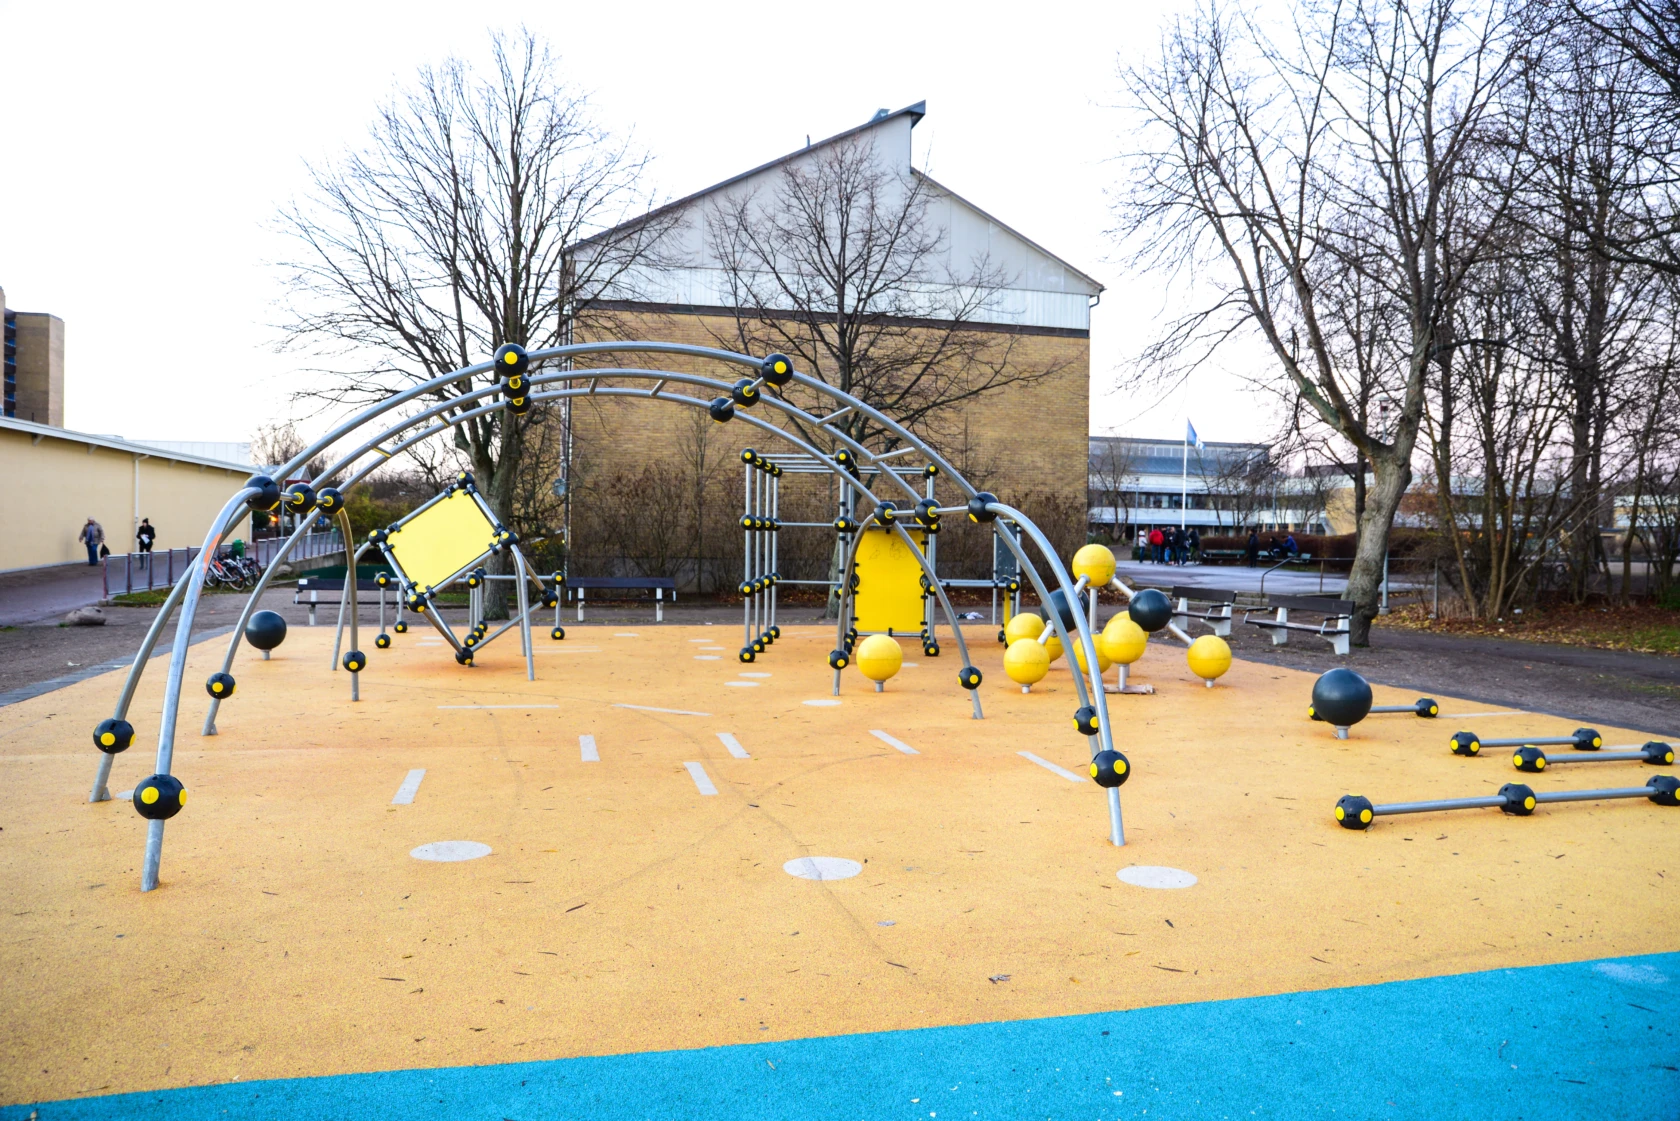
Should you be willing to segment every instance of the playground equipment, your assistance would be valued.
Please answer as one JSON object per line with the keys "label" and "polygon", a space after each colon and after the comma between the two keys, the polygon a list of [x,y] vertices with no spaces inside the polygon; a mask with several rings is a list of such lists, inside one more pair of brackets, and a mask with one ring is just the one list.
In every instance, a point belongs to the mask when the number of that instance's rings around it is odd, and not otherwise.
{"label": "playground equipment", "polygon": [[1376,817],[1383,816],[1477,808],[1498,808],[1511,816],[1530,816],[1539,804],[1643,798],[1662,806],[1680,806],[1680,780],[1673,776],[1661,775],[1651,777],[1643,787],[1633,787],[1537,793],[1523,783],[1504,784],[1496,795],[1455,799],[1375,805],[1363,796],[1345,795],[1335,804],[1334,815],[1338,823],[1350,830],[1368,830]]}
{"label": "playground equipment", "polygon": [[1315,683],[1308,714],[1314,719],[1330,723],[1334,726],[1336,739],[1347,739],[1349,728],[1364,719],[1372,709],[1373,694],[1369,683],[1357,673],[1344,667],[1338,667],[1321,675]]}
{"label": "playground equipment", "polygon": [[1160,631],[1171,623],[1173,614],[1172,605],[1165,594],[1157,589],[1149,588],[1141,591],[1132,597],[1128,609],[1129,617],[1145,632],[1152,633]]}
{"label": "playground equipment", "polygon": [[[1439,703],[1433,698],[1421,697],[1411,704],[1391,705],[1372,705],[1368,715],[1404,713],[1431,720],[1439,714]],[[1312,720],[1319,721],[1323,719],[1313,708],[1309,706],[1309,716]]]}
{"label": "playground equipment", "polygon": [[1146,690],[1152,692],[1152,687],[1136,687],[1128,685],[1129,667],[1142,657],[1147,648],[1148,635],[1125,611],[1112,616],[1100,635],[1100,642],[1111,663],[1118,666],[1118,683],[1114,691],[1121,693]]}
{"label": "playground equipment", "polygon": [[1521,737],[1483,740],[1473,732],[1467,731],[1456,732],[1449,741],[1450,750],[1454,755],[1477,756],[1483,747],[1570,746],[1581,752],[1592,752],[1602,748],[1602,735],[1595,729],[1583,727],[1566,736],[1540,737]]}
{"label": "playground equipment", "polygon": [[[1244,623],[1266,629],[1274,645],[1286,645],[1291,631],[1314,634],[1330,642],[1336,655],[1347,656],[1350,651],[1351,616],[1356,606],[1352,601],[1319,597],[1277,596],[1269,596],[1267,609],[1274,612],[1274,619],[1253,619],[1253,611],[1245,612]],[[1289,615],[1291,610],[1321,616],[1321,622],[1317,626],[1290,622]]]}
{"label": "playground equipment", "polygon": [[287,632],[286,620],[276,612],[265,610],[255,613],[246,624],[245,629],[246,640],[252,647],[261,651],[265,660],[269,659],[271,651],[279,646],[285,639]]}
{"label": "playground equipment", "polygon": [[1004,655],[1004,666],[1006,674],[1011,680],[1021,685],[1023,694],[1030,692],[1030,686],[1040,681],[1047,675],[1051,660],[1046,648],[1034,638],[1022,637],[1011,642]]}
{"label": "playground equipment", "polygon": [[1215,635],[1202,635],[1195,640],[1187,652],[1187,659],[1190,670],[1204,680],[1206,687],[1212,688],[1216,680],[1229,670],[1233,660],[1230,648],[1223,639]]}
{"label": "playground equipment", "polygon": [[[232,660],[260,598],[293,549],[321,518],[336,519],[347,543],[352,539],[343,493],[395,456],[470,421],[511,423],[537,405],[591,397],[655,401],[704,410],[718,423],[740,423],[780,440],[837,480],[860,524],[873,523],[905,542],[909,534],[898,512],[897,492],[921,530],[942,515],[960,514],[993,529],[996,543],[1044,603],[1057,591],[1075,599],[1075,584],[1042,531],[1024,513],[971,486],[937,451],[903,425],[862,400],[796,370],[784,355],[760,357],[678,343],[609,341],[566,345],[529,352],[512,342],[499,347],[493,359],[439,375],[367,407],[305,447],[274,472],[282,480],[317,458],[329,459],[312,486],[298,484],[285,491],[267,475],[253,475],[228,501],[207,530],[199,561],[186,569],[154,618],[128,671],[110,719],[94,731],[100,758],[89,801],[108,801],[111,759],[133,741],[125,718],[162,632],[179,611],[164,689],[154,779],[170,779],[185,667],[209,561],[246,511],[273,511],[285,502],[297,523],[253,589],[231,636],[222,672],[230,673]],[[636,366],[572,367],[582,356],[657,354],[744,367],[750,375],[731,383],[704,374]],[[1114,748],[1102,681],[1096,673],[1073,673],[1081,730],[1092,729],[1091,757]],[[928,556],[910,549],[952,631],[962,659],[956,678],[980,719],[979,674],[971,663],[956,615]],[[925,460],[924,478],[940,477],[961,494],[957,505],[940,506],[883,461],[912,452]],[[350,653],[333,663],[350,669],[352,702],[366,661],[359,650],[353,557],[339,614],[350,624]],[[1058,642],[1082,646],[1087,666],[1096,666],[1095,626],[1076,611],[1070,625],[1051,613]],[[158,885],[165,819],[150,815],[140,886],[148,892]],[[853,641],[850,579],[844,585],[836,651],[848,655]],[[838,422],[852,416],[865,418],[891,450],[873,450]],[[434,596],[447,564],[439,560],[408,607],[434,617],[436,604],[423,593],[428,582]],[[1109,839],[1115,846],[1126,843],[1116,787],[1108,790]],[[811,411],[766,388],[796,390],[805,400],[826,400],[827,413]],[[527,603],[521,602],[519,624],[524,638],[528,677],[533,676]],[[532,578],[522,557],[514,556],[514,581],[522,599]],[[465,666],[473,649],[496,637],[480,631],[471,648],[457,641],[457,658]],[[861,534],[852,534],[842,573],[852,573]],[[846,660],[832,658],[837,693]],[[213,734],[217,698],[213,698],[204,734]],[[166,802],[169,783],[153,783]],[[874,493],[874,485],[895,493],[893,499]],[[542,373],[530,372],[537,362],[550,364]],[[787,428],[752,413],[776,416]],[[831,443],[833,452],[823,451],[814,440]]]}
{"label": "playground equipment", "polygon": [[1540,773],[1551,765],[1575,763],[1636,761],[1655,766],[1671,765],[1675,758],[1674,748],[1666,742],[1650,741],[1642,745],[1610,748],[1606,750],[1549,754],[1539,747],[1531,745],[1520,746],[1511,759],[1516,769],[1529,773]]}
{"label": "playground equipment", "polygon": [[884,692],[884,683],[899,672],[903,663],[902,651],[896,638],[882,634],[875,634],[864,638],[857,648],[855,661],[860,673],[875,683],[876,692]]}

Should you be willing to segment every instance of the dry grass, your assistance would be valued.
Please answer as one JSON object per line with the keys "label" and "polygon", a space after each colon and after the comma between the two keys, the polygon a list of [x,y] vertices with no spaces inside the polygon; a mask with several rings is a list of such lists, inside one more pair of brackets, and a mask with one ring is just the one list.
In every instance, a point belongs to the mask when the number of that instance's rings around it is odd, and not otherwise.
{"label": "dry grass", "polygon": [[1494,637],[1674,656],[1680,656],[1680,613],[1653,606],[1612,607],[1567,605],[1547,608],[1532,608],[1496,620],[1457,618],[1430,619],[1427,607],[1412,604],[1378,620],[1379,625],[1444,634]]}

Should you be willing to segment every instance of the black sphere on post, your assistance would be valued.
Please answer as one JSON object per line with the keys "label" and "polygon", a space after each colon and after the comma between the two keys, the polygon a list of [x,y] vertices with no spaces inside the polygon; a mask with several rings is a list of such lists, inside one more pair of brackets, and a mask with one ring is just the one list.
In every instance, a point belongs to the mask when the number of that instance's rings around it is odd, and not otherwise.
{"label": "black sphere on post", "polygon": [[982,673],[974,666],[965,666],[959,672],[959,683],[964,689],[971,690],[977,689],[982,681]]}
{"label": "black sphere on post", "polygon": [[1345,795],[1337,802],[1334,813],[1337,821],[1343,828],[1354,830],[1364,830],[1369,828],[1374,818],[1372,803],[1365,797],[1354,795]]}
{"label": "black sphere on post", "polygon": [[1166,627],[1172,619],[1172,605],[1165,593],[1153,588],[1143,590],[1133,596],[1128,607],[1128,614],[1132,621],[1147,633],[1155,633]]}
{"label": "black sphere on post", "polygon": [[1344,667],[1339,667],[1322,674],[1315,683],[1312,694],[1311,710],[1317,718],[1334,725],[1336,738],[1346,739],[1348,728],[1364,719],[1369,713],[1373,703],[1373,694],[1369,683],[1357,673]]}
{"label": "black sphere on post", "polygon": [[1099,730],[1097,713],[1094,707],[1087,705],[1079,708],[1074,715],[1075,728],[1082,734],[1088,736],[1096,736]]}
{"label": "black sphere on post", "polygon": [[752,645],[742,646],[738,654],[739,661],[743,663],[752,663],[755,659],[758,652]]}
{"label": "black sphere on post", "polygon": [[1090,765],[1090,775],[1098,785],[1106,789],[1118,788],[1126,782],[1130,774],[1129,760],[1119,751],[1101,751],[1094,757]]}
{"label": "black sphere on post", "polygon": [[708,406],[708,413],[714,421],[721,423],[727,422],[733,418],[735,407],[730,397],[720,397],[711,401]]}
{"label": "black sphere on post", "polygon": [[358,650],[352,650],[345,654],[342,661],[345,669],[353,673],[359,673],[366,665],[365,654]]}
{"label": "black sphere on post", "polygon": [[112,755],[118,754],[132,745],[135,733],[133,726],[126,720],[115,718],[109,718],[97,724],[93,737],[95,745],[101,752]]}
{"label": "black sphere on post", "polygon": [[1513,754],[1512,761],[1514,766],[1520,771],[1531,773],[1539,773],[1544,770],[1548,762],[1545,752],[1540,748],[1532,746],[1522,746]]}
{"label": "black sphere on post", "polygon": [[1572,734],[1574,741],[1574,747],[1579,751],[1598,751],[1602,746],[1603,742],[1601,734],[1595,729],[1588,727],[1582,727],[1575,730]]}
{"label": "black sphere on post", "polygon": [[329,487],[316,492],[316,506],[322,513],[330,515],[336,513],[344,507],[344,499],[342,493],[335,488]]}
{"label": "black sphere on post", "polygon": [[1649,779],[1646,784],[1653,792],[1646,797],[1653,803],[1665,806],[1680,806],[1680,777],[1659,775]]}
{"label": "black sphere on post", "polygon": [[404,621],[399,620],[393,627],[393,632],[400,634],[406,633],[408,629],[408,624]]}
{"label": "black sphere on post", "polygon": [[246,502],[249,509],[264,512],[273,510],[281,504],[282,496],[280,488],[273,478],[263,475],[254,475],[246,480],[245,487],[254,489],[258,492],[247,497]]}
{"label": "black sphere on post", "polygon": [[275,611],[263,610],[253,614],[247,622],[245,629],[245,639],[253,648],[263,651],[266,660],[269,652],[282,644],[286,637],[288,628],[285,619]]}
{"label": "black sphere on post", "polygon": [[1512,783],[1501,787],[1497,794],[1505,800],[1501,808],[1504,813],[1515,816],[1531,816],[1537,803],[1532,789],[1524,784]]}
{"label": "black sphere on post", "polygon": [[306,514],[314,509],[316,501],[315,493],[312,487],[305,483],[294,483],[285,490],[284,504],[287,511],[294,514]]}
{"label": "black sphere on post", "polygon": [[137,785],[133,793],[132,802],[138,813],[145,819],[158,821],[170,819],[179,812],[186,802],[186,792],[179,780],[169,775],[154,774]]}
{"label": "black sphere on post", "polygon": [[1643,757],[1642,761],[1646,764],[1660,766],[1673,764],[1675,757],[1674,749],[1668,743],[1660,741],[1650,741],[1642,746]]}
{"label": "black sphere on post", "polygon": [[1415,702],[1415,713],[1419,718],[1432,719],[1439,715],[1439,704],[1434,698],[1422,697]]}
{"label": "black sphere on post", "polygon": [[389,634],[382,632],[375,637],[375,644],[378,649],[388,649],[391,645],[392,640]]}
{"label": "black sphere on post", "polygon": [[843,650],[836,649],[831,651],[828,657],[828,663],[830,667],[836,670],[843,670],[849,663],[849,654]]}
{"label": "black sphere on post", "polygon": [[211,675],[206,682],[207,693],[214,699],[226,699],[232,696],[235,690],[235,682],[233,677],[226,673],[218,672]]}
{"label": "black sphere on post", "polygon": [[1453,754],[1468,757],[1478,755],[1480,750],[1479,738],[1474,732],[1462,731],[1454,734],[1449,741],[1449,748]]}
{"label": "black sphere on post", "polygon": [[971,522],[982,524],[994,522],[997,516],[996,512],[989,510],[988,506],[997,502],[996,496],[989,492],[979,492],[967,502],[967,516]]}
{"label": "black sphere on post", "polygon": [[765,381],[774,386],[779,387],[785,385],[793,379],[795,371],[791,359],[779,353],[772,353],[764,358],[760,365],[760,372]]}
{"label": "black sphere on post", "polygon": [[506,343],[498,348],[494,356],[495,367],[498,374],[504,378],[510,375],[523,375],[529,367],[529,356],[522,346],[512,343]]}
{"label": "black sphere on post", "polygon": [[746,377],[735,382],[732,387],[730,398],[734,405],[749,408],[757,404],[760,398],[760,392],[754,380]]}
{"label": "black sphere on post", "polygon": [[1077,613],[1071,608],[1066,594],[1060,590],[1051,592],[1047,609],[1040,612],[1048,620],[1052,609],[1062,627],[1068,634],[1071,641],[1078,641],[1075,635],[1079,618],[1084,617],[1089,610],[1089,595],[1082,591],[1078,598],[1078,609]]}

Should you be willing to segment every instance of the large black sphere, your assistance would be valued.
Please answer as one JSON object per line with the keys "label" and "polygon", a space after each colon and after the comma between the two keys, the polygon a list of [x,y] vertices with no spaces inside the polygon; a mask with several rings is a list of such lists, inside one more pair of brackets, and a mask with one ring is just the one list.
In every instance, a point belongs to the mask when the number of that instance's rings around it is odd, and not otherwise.
{"label": "large black sphere", "polygon": [[1172,616],[1172,605],[1166,594],[1156,589],[1144,589],[1131,598],[1128,610],[1129,617],[1144,631],[1150,633],[1158,632],[1168,625]]}
{"label": "large black sphere", "polygon": [[126,750],[132,744],[135,734],[133,726],[125,720],[118,718],[108,718],[97,725],[94,734],[95,745],[104,753],[114,755]]}
{"label": "large black sphere", "polygon": [[1129,760],[1119,751],[1103,751],[1095,755],[1090,765],[1090,775],[1098,785],[1105,788],[1117,788],[1126,782],[1130,774]]}
{"label": "large black sphere", "polygon": [[271,610],[263,610],[252,614],[245,627],[245,640],[255,649],[269,651],[279,646],[284,640],[287,634],[287,623],[281,615]]}
{"label": "large black sphere", "polygon": [[1077,614],[1070,608],[1068,599],[1063,591],[1057,590],[1050,594],[1047,609],[1041,609],[1041,614],[1048,620],[1050,616],[1050,610],[1054,611],[1063,628],[1072,637],[1077,628],[1077,619],[1084,616],[1089,611],[1089,602],[1088,593],[1082,592],[1078,598],[1079,609]]}
{"label": "large black sphere", "polygon": [[1349,727],[1364,719],[1369,713],[1373,703],[1373,695],[1369,683],[1360,675],[1349,669],[1340,667],[1328,671],[1318,678],[1312,693],[1312,710],[1319,719],[1338,727]]}

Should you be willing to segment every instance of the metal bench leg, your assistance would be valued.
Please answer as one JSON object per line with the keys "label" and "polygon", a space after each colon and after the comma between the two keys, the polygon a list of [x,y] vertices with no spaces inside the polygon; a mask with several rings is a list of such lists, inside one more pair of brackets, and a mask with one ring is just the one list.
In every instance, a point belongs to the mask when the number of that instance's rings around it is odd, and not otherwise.
{"label": "metal bench leg", "polygon": [[307,603],[308,619],[308,625],[313,628],[316,624],[316,604],[312,602]]}
{"label": "metal bench leg", "polygon": [[578,588],[576,592],[577,616],[577,622],[581,623],[584,619],[584,604],[585,598],[584,589]]}
{"label": "metal bench leg", "polygon": [[1288,608],[1276,608],[1276,621],[1280,626],[1271,629],[1271,641],[1274,646],[1287,645],[1289,632],[1287,628],[1288,616]]}
{"label": "metal bench leg", "polygon": [[1183,628],[1188,628],[1190,622],[1188,612],[1189,600],[1184,597],[1179,597],[1177,605],[1177,609],[1172,618],[1173,622]]}
{"label": "metal bench leg", "polygon": [[1350,634],[1345,630],[1340,633],[1329,636],[1334,652],[1341,656],[1348,656],[1350,652]]}
{"label": "metal bench leg", "polygon": [[656,588],[656,623],[662,623],[663,619],[663,609],[662,588]]}
{"label": "metal bench leg", "polygon": [[1210,622],[1214,634],[1222,638],[1229,638],[1232,630],[1232,622],[1233,608],[1228,605],[1221,608],[1221,616],[1219,620]]}

